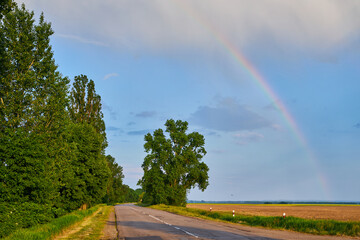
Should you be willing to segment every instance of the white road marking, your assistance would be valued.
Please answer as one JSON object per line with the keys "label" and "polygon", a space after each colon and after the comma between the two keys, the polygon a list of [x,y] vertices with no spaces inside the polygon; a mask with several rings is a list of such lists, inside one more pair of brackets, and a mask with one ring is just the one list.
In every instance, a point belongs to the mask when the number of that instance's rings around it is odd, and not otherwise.
{"label": "white road marking", "polygon": [[[144,212],[140,212],[145,215],[147,215],[152,218],[156,220],[169,226],[171,226],[176,229],[181,231],[187,234],[196,238],[200,238],[198,236],[194,234],[180,228],[175,226],[173,226],[172,225],[156,217],[151,215]],[[141,211],[139,211],[136,209],[132,207],[129,207],[135,211],[139,212]]]}

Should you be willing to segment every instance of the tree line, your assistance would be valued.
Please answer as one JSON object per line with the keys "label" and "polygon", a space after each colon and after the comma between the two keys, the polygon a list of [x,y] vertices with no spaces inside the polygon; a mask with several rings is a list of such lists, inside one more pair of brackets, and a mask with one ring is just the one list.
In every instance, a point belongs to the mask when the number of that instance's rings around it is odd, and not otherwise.
{"label": "tree line", "polygon": [[107,142],[100,95],[96,94],[94,81],[83,75],[76,76],[71,87],[69,78],[64,76],[58,71],[49,37],[54,33],[50,23],[46,22],[43,13],[36,22],[33,12],[26,9],[24,4],[20,6],[8,0],[0,2],[0,169],[0,238],[19,227],[28,227],[34,224],[45,222],[76,209],[88,207],[101,202],[111,203],[131,200],[137,202],[137,193],[122,183],[123,176],[122,167],[118,165],[113,157],[105,154]]}
{"label": "tree line", "polygon": [[159,129],[145,135],[144,149],[147,154],[142,165],[144,175],[137,184],[143,188],[135,190],[123,184],[123,170],[111,155],[106,155],[105,150],[108,144],[106,136],[102,110],[101,96],[96,93],[94,81],[83,75],[75,76],[70,87],[70,79],[59,72],[50,43],[50,38],[53,33],[50,22],[46,22],[43,13],[36,22],[33,12],[26,9],[24,4],[19,6],[11,0],[0,1],[0,187],[0,239],[18,228],[22,228],[45,222],[77,209],[89,207],[99,203],[134,202],[140,199],[147,204],[185,205],[188,191],[196,186],[203,191],[208,187],[208,167],[202,160],[206,153],[204,146],[205,138],[197,132],[187,133],[188,123],[180,120],[176,121],[171,119],[165,122],[166,130]]}

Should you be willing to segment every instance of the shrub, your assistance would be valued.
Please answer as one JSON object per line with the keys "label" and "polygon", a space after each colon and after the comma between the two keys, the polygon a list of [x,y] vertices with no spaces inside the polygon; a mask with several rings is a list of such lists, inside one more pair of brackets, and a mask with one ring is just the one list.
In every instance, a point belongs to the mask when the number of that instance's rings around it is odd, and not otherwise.
{"label": "shrub", "polygon": [[61,209],[52,208],[51,206],[47,205],[43,205],[30,202],[20,203],[10,203],[2,202],[0,205],[0,238],[5,237],[19,228],[28,228],[38,224],[42,224],[50,221],[54,218],[62,215],[66,212]]}

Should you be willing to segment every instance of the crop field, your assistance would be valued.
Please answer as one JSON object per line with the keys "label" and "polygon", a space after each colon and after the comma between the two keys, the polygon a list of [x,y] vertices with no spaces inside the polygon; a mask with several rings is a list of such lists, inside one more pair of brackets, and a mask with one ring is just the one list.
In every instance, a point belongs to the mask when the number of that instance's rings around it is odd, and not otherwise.
{"label": "crop field", "polygon": [[342,221],[360,221],[360,205],[317,205],[295,204],[187,204],[187,208],[192,208],[206,210],[210,210],[212,207],[212,211],[221,212],[231,212],[235,209],[235,214],[245,215],[260,216],[282,216],[283,213],[286,213],[286,216],[290,216],[308,219],[330,219]]}

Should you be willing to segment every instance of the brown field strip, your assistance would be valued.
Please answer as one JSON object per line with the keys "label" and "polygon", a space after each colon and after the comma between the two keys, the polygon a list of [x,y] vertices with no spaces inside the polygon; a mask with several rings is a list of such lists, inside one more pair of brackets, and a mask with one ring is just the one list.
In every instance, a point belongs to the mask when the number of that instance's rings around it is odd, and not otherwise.
{"label": "brown field strip", "polygon": [[330,219],[342,221],[360,221],[360,206],[348,205],[350,206],[342,205],[307,205],[285,204],[281,205],[277,204],[276,205],[252,204],[254,205],[248,204],[187,204],[187,208],[194,208],[199,209],[208,210],[212,207],[212,211],[225,212],[231,213],[234,209],[236,214],[246,215],[261,216],[281,216],[285,212],[287,216],[291,216],[308,219]]}

